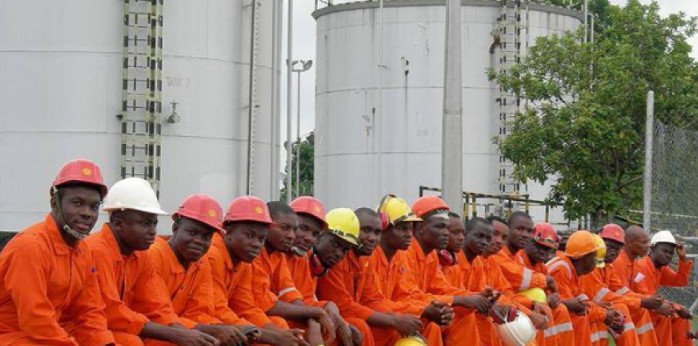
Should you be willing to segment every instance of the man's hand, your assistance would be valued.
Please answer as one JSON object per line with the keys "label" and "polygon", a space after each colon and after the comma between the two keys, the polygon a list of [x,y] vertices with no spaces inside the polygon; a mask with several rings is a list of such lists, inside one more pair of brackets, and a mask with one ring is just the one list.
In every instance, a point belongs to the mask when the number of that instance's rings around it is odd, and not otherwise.
{"label": "man's hand", "polygon": [[547,298],[548,305],[553,309],[557,307],[561,302],[561,299],[558,293],[551,293]]}
{"label": "man's hand", "polygon": [[285,330],[277,329],[273,330],[269,329],[265,329],[262,333],[264,340],[267,336],[270,337],[262,342],[278,345],[299,346],[311,346],[308,342],[304,340],[303,335],[304,335],[304,331],[300,329],[293,329]]}
{"label": "man's hand", "polygon": [[476,295],[467,296],[463,297],[463,307],[477,310],[479,313],[486,314],[488,313],[492,306],[492,302],[486,297],[480,294],[474,294]]}
{"label": "man's hand", "polygon": [[318,316],[317,320],[320,324],[322,329],[322,334],[325,340],[328,344],[332,342],[336,337],[336,328],[332,318],[324,310],[320,310],[323,312]]}
{"label": "man's hand", "polygon": [[558,292],[558,288],[556,282],[552,276],[548,275],[546,277],[546,288],[548,288],[551,292],[556,293]]}
{"label": "man's hand", "polygon": [[656,313],[661,315],[667,317],[672,315],[674,311],[672,304],[667,302],[663,302],[661,306],[657,309],[655,311]]}
{"label": "man's hand", "polygon": [[679,260],[684,261],[686,261],[686,250],[685,246],[681,243],[677,243],[676,250],[676,252],[679,258]]}
{"label": "man's hand", "polygon": [[614,309],[610,309],[606,311],[606,316],[604,322],[607,326],[613,330],[618,333],[622,333],[624,329],[625,317],[622,313]]}
{"label": "man's hand", "polygon": [[483,296],[488,299],[488,300],[494,304],[499,298],[502,294],[500,292],[489,287],[486,287],[482,292],[478,293]]}
{"label": "man's hand", "polygon": [[354,343],[354,345],[359,346],[361,346],[363,343],[363,336],[359,330],[354,326],[350,324],[349,326],[351,330],[352,334],[352,339]]}
{"label": "man's hand", "polygon": [[688,320],[692,319],[693,316],[692,315],[684,306],[679,306],[679,307],[675,309],[675,311],[678,315],[680,318]]}
{"label": "man's hand", "polygon": [[409,336],[414,335],[418,333],[422,327],[421,321],[418,317],[411,315],[393,315],[393,323],[392,327],[402,336]]}
{"label": "man's hand", "polygon": [[577,315],[585,315],[587,312],[588,306],[588,302],[580,300],[579,298],[574,298],[561,302],[568,308],[569,312],[573,313]]}
{"label": "man's hand", "polygon": [[529,314],[529,317],[534,326],[537,330],[544,330],[548,328],[548,317],[540,313],[533,311]]}
{"label": "man's hand", "polygon": [[337,326],[336,333],[337,337],[341,345],[346,346],[354,346],[353,340],[352,331],[347,322],[342,320],[334,324]]}
{"label": "man's hand", "polygon": [[654,295],[653,296],[646,298],[641,299],[641,307],[647,309],[652,310],[656,310],[658,309],[662,306],[663,302],[662,296]]}
{"label": "man's hand", "polygon": [[441,326],[445,326],[449,325],[452,321],[455,315],[453,309],[448,304],[441,302],[436,301],[432,301],[424,310],[421,316],[421,318],[431,321]]}
{"label": "man's hand", "polygon": [[200,331],[196,330],[180,328],[172,328],[175,334],[173,339],[168,341],[174,342],[177,346],[218,346],[221,344],[219,340],[212,336]]}
{"label": "man's hand", "polygon": [[202,332],[212,336],[216,338],[223,345],[245,345],[248,343],[248,339],[246,335],[238,328],[234,326],[228,325],[220,325],[198,324],[193,328]]}

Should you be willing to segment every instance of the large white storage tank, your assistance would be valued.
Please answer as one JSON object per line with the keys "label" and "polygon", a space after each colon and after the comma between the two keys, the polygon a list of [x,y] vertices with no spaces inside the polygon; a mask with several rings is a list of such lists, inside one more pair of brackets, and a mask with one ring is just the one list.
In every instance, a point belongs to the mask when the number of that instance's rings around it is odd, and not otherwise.
{"label": "large white storage tank", "polygon": [[[18,230],[40,220],[49,209],[47,189],[61,164],[76,157],[88,158],[100,164],[109,186],[120,178],[120,122],[115,115],[121,113],[122,67],[124,24],[124,1],[60,0],[0,1],[0,159],[0,230]],[[250,63],[251,1],[197,0],[165,0],[163,7],[163,30],[162,113],[165,118],[172,112],[171,102],[176,102],[180,123],[163,123],[160,195],[161,203],[166,210],[173,211],[187,194],[199,192],[211,194],[225,206],[234,196],[246,193],[248,88]],[[254,171],[254,194],[269,199],[275,186],[272,174],[272,147],[272,60],[274,7],[279,11],[279,2],[272,0],[258,0],[257,108]],[[160,232],[167,232],[167,221]]]}
{"label": "large white storage tank", "polygon": [[[393,0],[384,2],[383,17],[383,50],[380,49],[381,21],[378,1],[353,2],[321,8],[314,13],[317,23],[315,195],[331,206],[375,206],[383,193],[394,192],[410,201],[419,196],[419,186],[439,187],[441,178],[441,123],[443,95],[445,1],[441,0]],[[487,79],[486,68],[496,68],[495,54],[490,53],[501,5],[500,1],[482,0],[463,0],[462,4],[463,110],[463,190],[495,195],[499,193],[499,157],[492,139],[499,134],[498,86]],[[576,11],[531,2],[520,10],[526,21],[528,41],[532,44],[537,36],[556,34],[576,29],[582,24],[582,15]],[[548,189],[530,184],[527,191],[532,199],[545,199]],[[378,96],[382,85],[382,99]],[[379,69],[383,70],[381,83]]]}

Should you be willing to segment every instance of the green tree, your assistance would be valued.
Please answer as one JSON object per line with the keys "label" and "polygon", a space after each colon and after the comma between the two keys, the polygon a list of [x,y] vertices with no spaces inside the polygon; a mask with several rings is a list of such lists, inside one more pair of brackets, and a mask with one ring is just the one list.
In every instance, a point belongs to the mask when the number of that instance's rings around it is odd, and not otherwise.
{"label": "green tree", "polygon": [[[297,141],[293,142],[292,161],[292,172],[293,190],[292,196],[293,198],[297,197],[296,192],[296,165],[298,158],[298,149],[300,149],[300,185],[299,196],[313,196],[314,180],[314,134],[312,133],[300,142]],[[280,200],[285,200],[286,196],[286,191],[285,180],[280,192]],[[286,167],[285,173],[288,174],[288,167]]]}
{"label": "green tree", "polygon": [[665,123],[686,125],[698,119],[698,68],[689,55],[691,48],[686,39],[695,33],[696,20],[681,13],[662,18],[657,4],[642,5],[636,0],[629,0],[624,8],[612,5],[605,7],[607,17],[593,44],[582,42],[583,32],[539,38],[522,63],[502,74],[489,71],[489,76],[504,88],[521,96],[530,105],[514,122],[512,132],[505,138],[497,141],[504,156],[515,164],[515,176],[523,181],[552,182],[552,188],[549,199],[554,202],[563,203],[568,217],[575,218],[590,214],[594,225],[641,205],[646,97],[648,90],[655,90],[655,117]]}

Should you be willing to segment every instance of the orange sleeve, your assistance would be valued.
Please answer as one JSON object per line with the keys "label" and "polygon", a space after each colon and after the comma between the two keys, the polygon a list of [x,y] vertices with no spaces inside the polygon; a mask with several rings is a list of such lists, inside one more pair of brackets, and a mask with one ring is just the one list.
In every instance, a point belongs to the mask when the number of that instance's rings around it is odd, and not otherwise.
{"label": "orange sleeve", "polygon": [[387,313],[391,313],[393,311],[387,302],[378,284],[378,278],[375,272],[368,270],[367,271],[368,261],[362,263],[363,267],[364,285],[360,292],[361,294],[360,303],[376,311]]}
{"label": "orange sleeve", "polygon": [[222,322],[214,317],[213,290],[213,282],[211,268],[206,257],[200,262],[200,266],[194,277],[194,283],[185,283],[185,285],[190,285],[194,288],[190,298],[189,298],[183,311],[180,315],[180,320],[182,320],[182,324],[189,328],[193,328],[197,324],[201,323],[206,324],[219,324]]}
{"label": "orange sleeve", "polygon": [[496,255],[497,261],[503,274],[510,283],[510,284],[515,291],[523,291],[532,288],[546,288],[546,274],[538,273],[528,268],[522,264],[502,254],[498,254]]}
{"label": "orange sleeve", "polygon": [[287,261],[295,286],[303,298],[303,302],[307,305],[311,306],[322,307],[326,305],[327,301],[317,301],[316,294],[317,280],[311,276],[307,255],[300,257],[291,256]]}
{"label": "orange sleeve", "polygon": [[81,345],[103,345],[115,342],[112,334],[107,328],[107,320],[104,311],[105,306],[101,296],[97,279],[97,270],[91,252],[88,248],[85,250],[89,253],[86,258],[89,271],[86,275],[85,280],[81,289],[70,308],[66,311],[66,315],[74,316],[74,322],[76,327],[74,330],[75,337]]}
{"label": "orange sleeve", "polygon": [[5,250],[0,258],[0,267],[4,274],[3,278],[5,287],[17,310],[17,316],[20,329],[30,335],[33,340],[46,345],[78,345],[58,323],[55,318],[55,309],[46,295],[47,290],[49,273],[57,268],[51,268],[48,261],[43,259],[50,254],[43,252],[38,244],[26,244],[23,246]]}
{"label": "orange sleeve", "polygon": [[636,292],[643,295],[653,295],[658,288],[653,281],[654,275],[653,265],[647,255],[644,259],[638,260],[635,264],[636,269],[631,280],[631,289]]}
{"label": "orange sleeve", "polygon": [[229,295],[226,283],[226,272],[225,263],[220,252],[215,248],[211,247],[209,250],[207,257],[210,265],[212,276],[212,291],[214,310],[214,316],[225,324],[234,325],[247,325],[252,324],[241,318],[230,308],[228,300]]}
{"label": "orange sleeve", "polygon": [[261,327],[267,324],[271,323],[271,321],[260,306],[256,305],[253,293],[252,284],[253,269],[251,265],[240,265],[235,274],[240,277],[229,297],[229,305],[234,311],[238,312],[239,316],[249,321],[256,326]]}
{"label": "orange sleeve", "polygon": [[[108,328],[113,331],[123,332],[134,335],[138,335],[149,320],[144,314],[138,313],[132,310],[122,301],[119,293],[119,289],[115,280],[114,265],[115,259],[108,255],[106,251],[101,248],[101,244],[97,244],[92,248],[97,268],[97,276],[102,297],[105,304],[105,312],[108,323]],[[97,233],[91,237],[100,236]]]}
{"label": "orange sleeve", "polygon": [[271,281],[270,274],[268,273],[260,266],[253,262],[252,267],[252,283],[251,288],[255,303],[261,310],[265,312],[271,309],[275,305],[279,298],[271,291]]}
{"label": "orange sleeve", "polygon": [[279,253],[275,255],[273,264],[278,270],[273,280],[275,281],[274,285],[278,290],[276,294],[279,300],[289,303],[301,300],[302,302],[303,297],[297,288],[290,272],[289,267],[284,255]]}
{"label": "orange sleeve", "polygon": [[683,261],[679,260],[678,267],[678,271],[674,271],[671,267],[667,266],[662,267],[661,272],[660,285],[665,286],[680,287],[688,285],[690,273],[693,265],[693,261]]}
{"label": "orange sleeve", "polygon": [[355,273],[350,269],[348,256],[331,268],[324,277],[319,278],[318,283],[317,292],[320,299],[331,301],[335,303],[344,317],[353,317],[365,320],[369,318],[375,311],[370,308],[365,306],[355,301],[354,287],[351,287],[355,277],[359,273]]}
{"label": "orange sleeve", "polygon": [[607,302],[627,305],[628,307],[639,308],[639,300],[624,296],[614,291],[605,285],[604,276],[605,272],[599,268],[596,268],[593,272],[587,275],[584,275],[579,278],[579,284],[582,291],[585,294],[595,303],[603,302]]}
{"label": "orange sleeve", "polygon": [[140,270],[136,273],[126,273],[126,275],[137,275],[136,282],[133,288],[135,290],[134,299],[130,305],[139,311],[141,311],[153,322],[164,325],[169,325],[180,322],[172,307],[168,290],[162,278],[157,272],[147,253],[143,253],[143,255],[140,259],[142,263]]}
{"label": "orange sleeve", "polygon": [[[432,270],[434,271],[431,278],[426,278],[426,291],[422,290],[420,284],[421,278],[420,276],[428,273],[422,273],[408,260],[403,261],[405,262],[398,264],[403,268],[401,277],[398,281],[393,294],[393,300],[404,300],[433,301],[435,300],[451,304],[453,303],[453,294],[459,290],[449,285],[444,276],[442,271],[435,267]],[[397,260],[397,256],[392,259]],[[426,271],[429,272],[428,268]]]}
{"label": "orange sleeve", "polygon": [[574,298],[577,296],[575,289],[571,281],[571,274],[567,270],[566,265],[561,265],[556,268],[550,271],[550,275],[555,279],[558,289],[558,292],[561,299],[566,300]]}

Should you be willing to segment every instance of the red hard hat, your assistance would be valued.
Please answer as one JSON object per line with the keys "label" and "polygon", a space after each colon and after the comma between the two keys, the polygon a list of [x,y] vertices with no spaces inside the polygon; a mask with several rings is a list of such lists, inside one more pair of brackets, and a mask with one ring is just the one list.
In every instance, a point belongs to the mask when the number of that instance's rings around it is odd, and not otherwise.
{"label": "red hard hat", "polygon": [[622,244],[625,244],[624,235],[624,231],[622,227],[616,224],[611,223],[604,226],[599,233],[600,238],[616,241]]}
{"label": "red hard hat", "polygon": [[70,183],[83,183],[93,185],[98,187],[102,198],[107,194],[107,187],[104,183],[99,167],[93,162],[83,159],[77,159],[68,162],[62,166],[54,180],[51,187],[53,188]]}
{"label": "red hard hat", "polygon": [[204,194],[194,194],[186,198],[182,203],[176,212],[172,214],[172,219],[175,220],[180,216],[189,218],[203,223],[217,230],[223,235],[225,232],[222,227],[222,222],[221,222],[223,214],[219,203],[209,196]]}
{"label": "red hard hat", "polygon": [[245,221],[257,222],[269,225],[272,221],[267,205],[259,198],[252,196],[242,196],[233,200],[229,205],[223,223]]}
{"label": "red hard hat", "polygon": [[559,240],[557,233],[553,226],[551,224],[544,222],[536,223],[534,227],[533,237],[534,241],[539,244],[553,249],[557,249]]}
{"label": "red hard hat", "polygon": [[412,206],[412,210],[415,215],[420,218],[427,214],[436,210],[442,210],[449,211],[450,209],[446,203],[442,199],[437,196],[431,195],[421,197],[414,202]]}
{"label": "red hard hat", "polygon": [[323,227],[328,227],[325,218],[326,210],[323,203],[317,199],[309,196],[302,196],[295,199],[290,203],[290,207],[297,213],[306,214],[320,221],[323,225]]}

